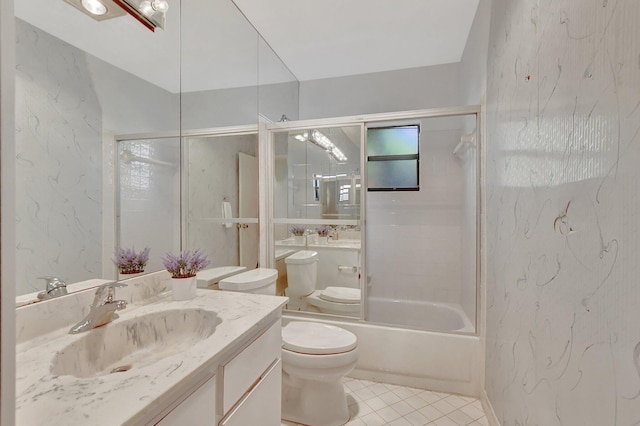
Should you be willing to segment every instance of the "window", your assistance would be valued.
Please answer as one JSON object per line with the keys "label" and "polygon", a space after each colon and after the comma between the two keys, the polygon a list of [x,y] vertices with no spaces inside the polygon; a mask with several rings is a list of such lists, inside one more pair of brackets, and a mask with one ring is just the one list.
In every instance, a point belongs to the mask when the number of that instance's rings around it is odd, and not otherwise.
{"label": "window", "polygon": [[420,129],[418,125],[372,128],[367,129],[368,191],[419,191],[419,135]]}

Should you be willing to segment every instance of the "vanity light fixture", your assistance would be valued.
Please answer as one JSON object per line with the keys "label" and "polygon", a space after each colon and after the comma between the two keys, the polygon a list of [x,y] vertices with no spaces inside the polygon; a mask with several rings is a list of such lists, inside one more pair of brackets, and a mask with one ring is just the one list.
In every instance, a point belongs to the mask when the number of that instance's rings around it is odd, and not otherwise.
{"label": "vanity light fixture", "polygon": [[294,138],[302,142],[308,141],[311,142],[327,151],[330,155],[336,159],[336,161],[343,163],[347,161],[348,159],[340,149],[325,135],[316,129],[311,132],[311,136],[306,132],[302,134],[295,135]]}
{"label": "vanity light fixture", "polygon": [[107,9],[105,5],[98,0],[82,0],[81,3],[84,8],[90,13],[94,15],[99,15],[97,16],[103,15],[107,13]]}
{"label": "vanity light fixture", "polygon": [[152,31],[154,31],[156,27],[164,28],[166,21],[166,14],[169,8],[169,4],[167,0],[112,0],[128,13],[134,17],[146,27]]}
{"label": "vanity light fixture", "polygon": [[65,2],[73,6],[83,13],[98,21],[101,21],[126,15],[126,12],[119,7],[111,0],[65,0]]}

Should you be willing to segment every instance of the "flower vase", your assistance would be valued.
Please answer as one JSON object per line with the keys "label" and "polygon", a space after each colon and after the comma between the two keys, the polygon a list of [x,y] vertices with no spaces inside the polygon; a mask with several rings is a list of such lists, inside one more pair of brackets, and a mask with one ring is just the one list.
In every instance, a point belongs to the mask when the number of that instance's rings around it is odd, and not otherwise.
{"label": "flower vase", "polygon": [[299,245],[304,245],[305,243],[305,236],[303,235],[299,236],[294,236],[294,244]]}
{"label": "flower vase", "polygon": [[141,274],[144,273],[144,270],[128,270],[122,271],[123,270],[119,271],[119,279],[128,279]]}
{"label": "flower vase", "polygon": [[319,234],[317,239],[318,245],[326,245],[327,243],[328,237],[326,236],[321,236]]}
{"label": "flower vase", "polygon": [[171,284],[173,300],[177,301],[181,301],[188,300],[195,298],[196,294],[197,282],[196,275],[191,277],[181,278],[171,278]]}

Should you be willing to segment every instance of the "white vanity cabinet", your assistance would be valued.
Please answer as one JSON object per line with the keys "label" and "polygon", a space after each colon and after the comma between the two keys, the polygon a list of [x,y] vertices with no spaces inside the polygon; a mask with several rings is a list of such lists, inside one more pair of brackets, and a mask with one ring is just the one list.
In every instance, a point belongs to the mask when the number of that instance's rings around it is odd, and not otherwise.
{"label": "white vanity cabinet", "polygon": [[230,357],[219,366],[217,377],[218,389],[224,390],[217,393],[217,417],[220,426],[245,426],[249,425],[280,426],[281,422],[281,353],[282,347],[281,322],[279,318],[275,323],[249,344],[244,349]]}
{"label": "white vanity cabinet", "polygon": [[215,415],[215,405],[211,402],[216,400],[216,377],[214,376],[190,395],[167,415],[156,424],[163,426],[202,425],[209,424],[214,425]]}
{"label": "white vanity cabinet", "polygon": [[243,346],[223,357],[217,368],[217,373],[194,391],[182,402],[156,424],[164,426],[203,425],[238,426],[258,425],[271,426],[279,426],[281,422],[281,323],[279,318],[275,323],[263,330]]}

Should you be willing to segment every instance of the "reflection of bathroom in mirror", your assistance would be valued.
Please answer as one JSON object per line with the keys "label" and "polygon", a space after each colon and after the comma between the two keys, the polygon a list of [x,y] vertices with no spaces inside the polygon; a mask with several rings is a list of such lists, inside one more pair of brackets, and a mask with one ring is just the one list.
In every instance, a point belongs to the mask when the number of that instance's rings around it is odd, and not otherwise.
{"label": "reflection of bathroom in mirror", "polygon": [[[145,271],[155,271],[164,269],[160,259],[167,252],[174,252],[180,249],[180,141],[178,137],[135,140],[122,140],[117,145],[117,162],[118,166],[117,185],[116,243],[119,248],[134,248],[139,251],[147,247],[151,248],[151,254]],[[120,273],[119,279],[124,279],[129,277]]]}
{"label": "reflection of bathroom in mirror", "polygon": [[186,160],[184,208],[186,217],[184,247],[189,248],[200,248],[208,254],[211,261],[208,269],[197,274],[199,287],[216,288],[217,283],[230,274],[256,268],[258,264],[259,234],[258,211],[258,135],[254,132],[238,134],[185,137]]}
{"label": "reflection of bathroom in mirror", "polygon": [[[114,263],[115,231],[116,135],[126,135],[129,140],[172,134],[177,137],[179,130],[206,129],[234,126],[256,126],[258,113],[275,120],[284,113],[293,118],[297,117],[298,82],[231,1],[199,2],[172,5],[164,29],[152,33],[126,14],[100,23],[63,1],[35,0],[15,3],[16,63],[16,289],[20,304],[36,300],[36,293],[46,288],[41,276],[58,276],[69,284],[69,292],[91,285],[92,279],[117,279]],[[166,237],[151,252],[146,273],[163,269],[159,258],[167,250],[180,250],[179,193],[161,195],[172,202],[153,212],[155,218],[137,228],[146,229],[155,223]],[[167,159],[175,168],[130,160],[147,155],[131,151],[119,157],[120,167],[129,159],[133,169],[148,167],[153,179],[159,178],[159,173],[180,175],[180,160]],[[137,251],[161,237],[156,230],[147,237],[136,231],[122,238],[123,245],[134,244]],[[129,199],[129,221],[138,207],[149,201]],[[206,15],[210,26],[195,25]],[[169,221],[176,225],[174,229],[167,229]]]}
{"label": "reflection of bathroom in mirror", "polygon": [[361,257],[360,216],[361,184],[361,142],[362,126],[307,128],[273,133],[274,147],[274,211],[275,265],[278,272],[277,293],[286,295],[291,299],[286,309],[354,317],[360,317],[360,283],[359,276]]}

